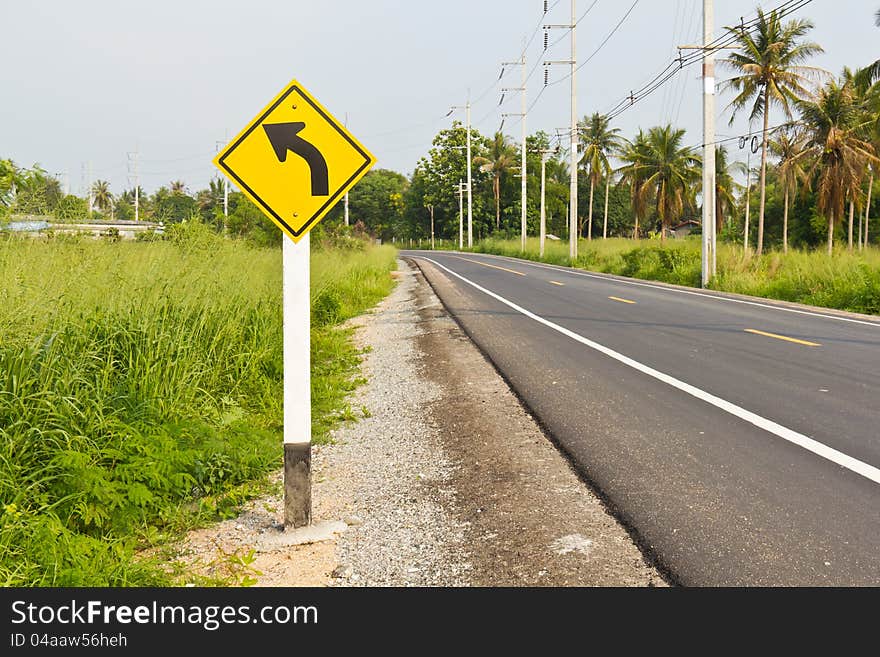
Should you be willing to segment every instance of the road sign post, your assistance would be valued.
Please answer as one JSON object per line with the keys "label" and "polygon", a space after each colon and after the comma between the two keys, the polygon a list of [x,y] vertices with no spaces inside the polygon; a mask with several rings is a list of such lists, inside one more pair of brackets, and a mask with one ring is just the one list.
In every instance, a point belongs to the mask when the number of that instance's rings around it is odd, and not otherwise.
{"label": "road sign post", "polygon": [[283,235],[283,344],[284,392],[283,408],[284,484],[284,514],[286,526],[300,527],[310,524],[311,512],[310,470],[311,422],[310,341],[310,241],[307,233],[297,245],[287,235]]}
{"label": "road sign post", "polygon": [[309,230],[317,224],[375,163],[375,158],[313,97],[297,81],[291,81],[223,150],[213,161],[283,232],[283,264],[284,468],[284,527],[301,527],[311,522],[311,490],[310,461],[311,431]]}

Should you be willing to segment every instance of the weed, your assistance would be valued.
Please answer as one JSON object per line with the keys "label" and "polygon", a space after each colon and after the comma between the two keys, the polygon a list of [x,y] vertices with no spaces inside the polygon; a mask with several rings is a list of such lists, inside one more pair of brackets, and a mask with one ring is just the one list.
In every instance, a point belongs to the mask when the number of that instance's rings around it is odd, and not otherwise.
{"label": "weed", "polygon": [[[234,516],[242,503],[262,490],[265,474],[279,466],[281,454],[283,372],[280,251],[217,238],[194,224],[174,230],[165,242],[126,242],[82,240],[0,239],[0,585],[103,586],[168,584],[178,577],[152,560],[135,558],[138,550],[201,523]],[[316,249],[313,253],[312,395],[315,439],[322,441],[342,417],[355,416],[343,401],[358,383],[359,350],[350,342],[350,331],[335,326],[373,305],[391,289],[394,249],[365,247],[344,252]]]}

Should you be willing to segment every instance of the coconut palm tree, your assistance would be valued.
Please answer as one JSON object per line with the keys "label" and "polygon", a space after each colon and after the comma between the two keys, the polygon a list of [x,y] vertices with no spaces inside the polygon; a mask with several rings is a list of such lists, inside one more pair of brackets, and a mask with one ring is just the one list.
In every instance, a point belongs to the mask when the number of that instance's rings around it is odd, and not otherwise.
{"label": "coconut palm tree", "polygon": [[590,193],[587,237],[592,240],[593,195],[595,186],[604,178],[606,183],[605,188],[605,215],[603,227],[603,238],[607,236],[607,205],[610,179],[612,171],[609,159],[620,147],[619,129],[610,127],[610,120],[608,116],[595,113],[589,117],[585,117],[578,127],[580,140],[584,147],[584,151],[580,162],[586,166],[590,185]]}
{"label": "coconut palm tree", "polygon": [[515,150],[501,132],[496,132],[492,141],[489,146],[488,157],[477,156],[474,161],[484,172],[492,173],[493,191],[496,213],[496,230],[500,230],[500,204],[501,182],[502,176],[512,168],[516,160]]}
{"label": "coconut palm tree", "polygon": [[113,209],[113,196],[110,190],[109,182],[102,180],[96,180],[93,184],[91,189],[93,202],[94,206],[105,212]]}
{"label": "coconut palm tree", "polygon": [[185,184],[183,181],[177,180],[170,183],[170,190],[172,194],[186,194]]}
{"label": "coconut palm tree", "polygon": [[735,191],[741,187],[735,182],[734,174],[738,173],[745,175],[747,168],[743,162],[728,162],[728,150],[723,146],[717,146],[715,161],[716,166],[715,185],[716,213],[716,232],[720,232],[724,228],[725,218],[730,210],[735,206]]}
{"label": "coconut palm tree", "polygon": [[639,221],[645,219],[648,213],[647,198],[643,192],[643,184],[645,175],[644,162],[649,149],[648,142],[648,136],[641,128],[633,141],[626,140],[620,151],[620,156],[625,164],[617,171],[622,175],[622,180],[630,186],[631,201],[634,217],[633,239],[639,240]]}
{"label": "coconut palm tree", "polygon": [[686,207],[693,207],[694,189],[702,174],[700,158],[689,148],[681,146],[686,131],[668,126],[650,128],[647,136],[646,147],[640,157],[640,175],[642,179],[641,186],[638,196],[644,199],[651,198],[655,204],[657,215],[660,222],[661,241],[665,241],[665,233],[672,220],[680,217]]}
{"label": "coconut palm tree", "polygon": [[[861,137],[870,144],[874,154],[880,156],[880,81],[880,59],[873,64],[855,71],[844,69],[844,80],[853,88],[856,103],[860,106],[861,116]],[[867,224],[870,212],[870,204],[875,173],[878,167],[872,163],[869,169],[869,179],[865,207],[865,232],[867,232]],[[860,234],[859,249],[863,243]],[[860,212],[860,227],[862,225]],[[865,245],[868,239],[864,239]]]}
{"label": "coconut palm tree", "polygon": [[880,163],[869,143],[862,138],[861,125],[861,112],[851,83],[845,80],[843,82],[831,81],[820,91],[815,99],[798,101],[806,136],[805,148],[796,159],[809,158],[813,163],[810,169],[816,180],[818,193],[817,202],[818,208],[828,219],[827,249],[830,256],[833,252],[833,238],[834,226],[842,220],[846,198],[855,198],[859,193],[868,165]]}
{"label": "coconut palm tree", "polygon": [[738,50],[720,62],[734,72],[734,77],[726,81],[721,88],[737,93],[729,105],[732,109],[731,124],[740,110],[751,106],[750,119],[763,118],[760,178],[760,198],[758,228],[757,254],[761,255],[763,248],[764,222],[766,199],[766,169],[769,129],[769,115],[772,104],[780,106],[787,117],[792,117],[791,105],[794,101],[808,96],[811,83],[823,72],[818,68],[803,66],[803,62],[824,50],[816,43],[803,41],[804,36],[813,28],[813,22],[801,19],[784,23],[775,10],[768,15],[758,8],[758,21],[752,31],[745,31],[740,26],[726,27],[728,34],[735,39]]}
{"label": "coconut palm tree", "polygon": [[807,170],[808,163],[799,155],[804,149],[804,138],[801,133],[794,131],[782,131],[769,145],[771,153],[778,158],[777,171],[778,179],[784,193],[783,238],[783,252],[788,253],[788,225],[790,196],[797,194],[799,184],[809,184],[809,176]]}

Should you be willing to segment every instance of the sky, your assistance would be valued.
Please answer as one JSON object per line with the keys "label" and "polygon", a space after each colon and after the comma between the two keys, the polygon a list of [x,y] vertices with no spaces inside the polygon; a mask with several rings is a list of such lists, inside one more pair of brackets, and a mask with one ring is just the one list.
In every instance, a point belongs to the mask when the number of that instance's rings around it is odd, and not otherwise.
{"label": "sky", "polygon": [[[529,134],[541,129],[553,134],[569,125],[570,95],[567,65],[549,66],[549,86],[544,88],[544,60],[570,60],[569,32],[550,30],[551,49],[544,53],[542,24],[568,24],[572,2],[549,0],[551,10],[543,16],[543,0],[366,0],[236,0],[152,0],[148,3],[114,0],[43,0],[36,2],[0,2],[0,155],[26,167],[37,163],[81,195],[91,163],[91,179],[108,179],[114,193],[130,186],[130,153],[138,152],[141,185],[149,192],[179,178],[194,192],[218,174],[211,163],[215,150],[234,135],[294,77],[371,150],[382,167],[410,174],[438,131],[465,117],[461,110],[447,118],[450,107],[472,101],[472,125],[487,136],[499,129],[503,114],[521,112],[518,92],[507,93],[500,107],[501,87],[521,87],[521,68],[508,65],[500,82],[501,62],[518,60],[526,47]],[[653,77],[677,56],[676,46],[698,43],[702,32],[702,0],[638,0],[576,0],[578,63],[592,57],[577,73],[577,115],[605,112]],[[880,30],[873,23],[880,0],[814,0],[791,16],[815,22],[811,37],[826,50],[811,63],[838,74],[844,66],[859,67],[880,58]],[[673,80],[614,119],[623,136],[631,137],[637,129],[670,122],[687,130],[687,144],[703,143],[700,66],[684,68]],[[755,16],[755,0],[715,0],[716,36],[724,27]],[[750,128],[744,116],[729,126],[728,94],[718,98],[718,138],[743,134]],[[506,118],[502,131],[519,141],[522,128],[515,116]],[[746,159],[735,140],[731,142],[734,159]],[[632,11],[604,45],[600,45],[632,7]],[[771,113],[771,125],[785,121],[779,111]],[[784,0],[769,0],[760,5],[768,11]],[[719,82],[730,75],[719,69]]]}

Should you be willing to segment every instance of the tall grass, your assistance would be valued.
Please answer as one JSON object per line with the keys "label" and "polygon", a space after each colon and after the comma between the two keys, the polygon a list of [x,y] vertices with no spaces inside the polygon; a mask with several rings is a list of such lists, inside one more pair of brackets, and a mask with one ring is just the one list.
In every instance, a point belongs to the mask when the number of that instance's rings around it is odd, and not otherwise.
{"label": "tall grass", "polygon": [[[120,585],[168,583],[167,576],[153,564],[132,559],[137,548],[161,533],[180,529],[198,518],[222,516],[240,499],[242,486],[281,463],[282,355],[280,250],[259,249],[193,232],[176,242],[138,243],[7,239],[0,243],[0,585]],[[390,289],[394,251],[370,249],[351,254],[343,268],[336,252],[316,252],[313,258],[314,279],[313,366],[318,438],[335,422],[358,363],[358,352],[333,325],[371,305]]]}
{"label": "tall grass", "polygon": [[[740,246],[722,243],[717,254],[718,275],[710,285],[714,289],[869,314],[880,314],[880,249],[869,247],[864,251],[851,253],[839,248],[831,259],[822,251],[769,252],[761,257],[745,257]],[[701,244],[699,239],[691,238],[667,241],[664,245],[654,240],[633,241],[623,238],[584,240],[579,241],[579,256],[574,264],[570,262],[568,242],[547,240],[543,259],[539,255],[538,239],[529,238],[526,253],[521,253],[519,240],[483,240],[474,246],[474,251],[536,260],[594,271],[695,287],[699,286],[701,278]]]}

